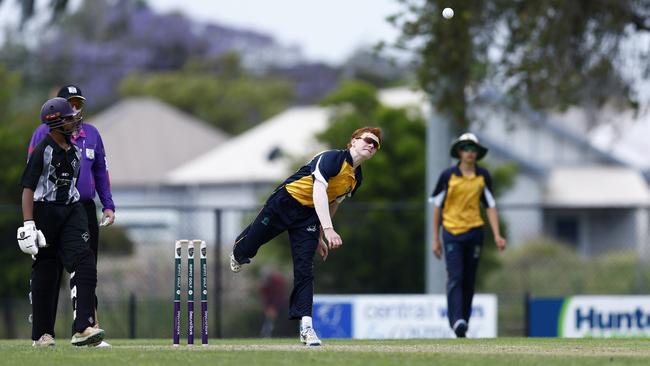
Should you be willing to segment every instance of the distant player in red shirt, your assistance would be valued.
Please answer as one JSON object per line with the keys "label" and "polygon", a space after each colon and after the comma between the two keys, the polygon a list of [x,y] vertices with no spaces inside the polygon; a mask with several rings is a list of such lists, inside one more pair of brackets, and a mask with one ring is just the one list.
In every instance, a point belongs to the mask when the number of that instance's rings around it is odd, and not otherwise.
{"label": "distant player in red shirt", "polygon": [[281,311],[286,308],[287,284],[283,274],[277,270],[269,267],[264,267],[261,272],[261,276],[259,286],[263,309],[265,319],[261,331],[261,337],[266,338],[270,338],[273,332],[275,323],[278,316]]}

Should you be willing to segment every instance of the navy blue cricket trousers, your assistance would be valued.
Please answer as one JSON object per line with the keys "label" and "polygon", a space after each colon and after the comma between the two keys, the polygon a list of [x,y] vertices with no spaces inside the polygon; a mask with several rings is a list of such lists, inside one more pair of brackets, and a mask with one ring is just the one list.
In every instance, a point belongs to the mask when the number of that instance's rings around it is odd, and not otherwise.
{"label": "navy blue cricket trousers", "polygon": [[476,273],[481,253],[484,235],[482,226],[457,235],[454,235],[443,229],[442,237],[447,273],[447,284],[446,288],[447,292],[448,318],[452,329],[456,321],[462,319],[468,323],[471,315],[471,309],[475,286]]}
{"label": "navy blue cricket trousers", "polygon": [[257,253],[260,247],[284,231],[288,232],[291,245],[293,264],[294,286],[290,298],[289,319],[299,319],[303,316],[312,316],[314,284],[313,265],[313,258],[318,244],[320,225],[315,209],[311,207],[304,206],[289,195],[285,188],[281,187],[271,195],[255,219],[237,238],[233,250],[234,257],[240,263],[247,258],[253,258]]}
{"label": "navy blue cricket trousers", "polygon": [[93,253],[88,244],[89,237],[87,217],[81,204],[77,203],[70,205],[60,205],[44,202],[34,202],[34,219],[38,228],[42,230],[50,246],[40,249],[32,265],[31,285],[33,322],[32,327],[32,340],[37,340],[45,333],[55,336],[54,329],[61,272],[60,268],[61,264],[71,274],[70,283],[74,320],[73,325],[73,332],[83,332],[86,328],[95,324],[94,303],[97,280],[96,264]]}

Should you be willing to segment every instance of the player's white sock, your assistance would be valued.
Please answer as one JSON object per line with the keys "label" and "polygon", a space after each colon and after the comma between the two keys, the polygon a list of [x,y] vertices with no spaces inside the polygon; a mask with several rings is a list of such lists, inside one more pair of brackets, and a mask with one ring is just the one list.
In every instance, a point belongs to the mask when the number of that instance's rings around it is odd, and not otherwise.
{"label": "player's white sock", "polygon": [[308,316],[303,316],[301,319],[301,328],[312,327],[313,327],[312,322],[312,317]]}

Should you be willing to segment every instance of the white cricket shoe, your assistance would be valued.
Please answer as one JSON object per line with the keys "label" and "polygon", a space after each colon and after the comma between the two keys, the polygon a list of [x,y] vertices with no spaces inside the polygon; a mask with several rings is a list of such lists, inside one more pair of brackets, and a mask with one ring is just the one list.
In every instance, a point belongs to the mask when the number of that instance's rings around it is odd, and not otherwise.
{"label": "white cricket shoe", "polygon": [[[108,343],[102,340],[101,341],[88,344],[87,347],[92,348],[105,348],[112,347],[111,344]],[[93,327],[93,328],[100,329],[99,324],[97,321]]]}
{"label": "white cricket shoe", "polygon": [[251,262],[250,259],[246,259],[242,260],[242,264],[235,259],[234,254],[234,253],[230,253],[230,267],[232,272],[237,273],[241,271],[243,265]]}
{"label": "white cricket shoe", "polygon": [[300,341],[306,345],[307,346],[320,346],[321,342],[316,333],[313,327],[308,326],[306,327],[301,327],[300,332]]}
{"label": "white cricket shoe", "polygon": [[112,345],[102,340],[103,341],[97,342],[99,343],[88,344],[87,346],[90,348],[108,348],[112,347]]}
{"label": "white cricket shoe", "polygon": [[104,330],[97,328],[92,327],[88,327],[82,332],[78,332],[73,335],[71,340],[71,344],[75,346],[86,346],[90,344],[96,344],[100,342],[104,339],[105,334]]}
{"label": "white cricket shoe", "polygon": [[38,340],[34,341],[33,340],[32,346],[35,347],[54,347],[55,345],[55,340],[50,334],[46,333],[45,332]]}

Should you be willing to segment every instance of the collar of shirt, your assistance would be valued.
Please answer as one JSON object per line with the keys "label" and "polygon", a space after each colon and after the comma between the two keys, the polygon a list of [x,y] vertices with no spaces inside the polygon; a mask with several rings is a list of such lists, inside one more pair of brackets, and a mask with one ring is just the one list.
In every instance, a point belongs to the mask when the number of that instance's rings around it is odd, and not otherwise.
{"label": "collar of shirt", "polygon": [[83,128],[83,124],[82,124],[77,134],[72,136],[71,140],[74,144],[79,138],[85,138],[86,136],[86,134]]}

